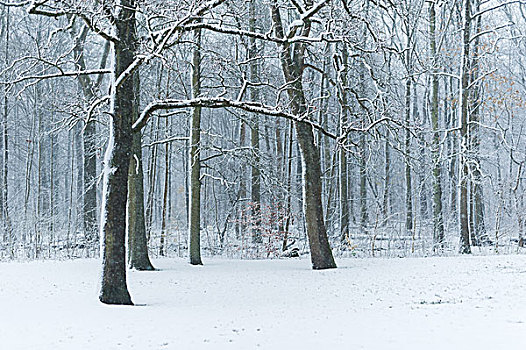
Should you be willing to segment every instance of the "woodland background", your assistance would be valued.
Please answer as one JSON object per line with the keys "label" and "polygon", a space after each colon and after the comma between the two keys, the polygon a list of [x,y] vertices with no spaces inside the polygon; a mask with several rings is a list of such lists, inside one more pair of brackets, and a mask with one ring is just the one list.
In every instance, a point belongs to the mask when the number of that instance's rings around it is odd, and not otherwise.
{"label": "woodland background", "polygon": [[[193,145],[199,157],[201,251],[205,254],[242,258],[278,257],[296,247],[300,254],[308,252],[302,192],[303,163],[292,117],[279,117],[294,108],[280,61],[280,46],[270,8],[278,8],[294,60],[301,50],[305,61],[299,68],[307,111],[299,117],[310,122],[320,159],[323,213],[332,252],[338,256],[393,256],[468,253],[471,246],[488,247],[499,252],[514,252],[522,247],[526,214],[524,171],[526,157],[525,112],[526,6],[520,1],[347,0],[312,2],[261,0],[227,0],[196,17],[157,53],[153,45],[156,33],[190,15],[201,3],[182,1],[131,1],[136,9],[136,56],[149,56],[136,72],[140,112],[153,101],[189,101],[194,97],[218,98],[267,109],[263,114],[230,105],[220,108],[193,105],[155,111],[141,133],[142,169],[135,163],[135,175],[143,175],[144,206],[142,213],[150,255],[188,256],[191,178],[196,152],[189,156]],[[115,65],[110,44],[99,32],[108,27],[104,7],[113,1],[0,1],[0,125],[2,130],[0,187],[1,259],[98,256],[103,164],[110,117],[106,96],[111,87],[111,72]],[[199,141],[192,144],[191,123],[197,108],[200,114]]]}

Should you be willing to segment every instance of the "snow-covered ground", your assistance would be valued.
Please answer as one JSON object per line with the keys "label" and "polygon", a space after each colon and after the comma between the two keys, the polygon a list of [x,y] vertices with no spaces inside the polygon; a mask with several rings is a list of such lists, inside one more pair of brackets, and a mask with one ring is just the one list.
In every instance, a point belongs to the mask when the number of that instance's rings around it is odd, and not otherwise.
{"label": "snow-covered ground", "polygon": [[129,288],[136,306],[130,307],[102,305],[97,301],[99,262],[95,260],[55,261],[0,264],[0,348],[12,350],[25,349],[178,349],[446,349],[524,349],[526,345],[526,255],[433,258],[377,259],[347,259],[338,261],[339,269],[326,271],[311,271],[309,260],[238,261],[217,259],[205,260],[205,266],[194,267],[179,259],[156,260],[159,272],[129,272]]}

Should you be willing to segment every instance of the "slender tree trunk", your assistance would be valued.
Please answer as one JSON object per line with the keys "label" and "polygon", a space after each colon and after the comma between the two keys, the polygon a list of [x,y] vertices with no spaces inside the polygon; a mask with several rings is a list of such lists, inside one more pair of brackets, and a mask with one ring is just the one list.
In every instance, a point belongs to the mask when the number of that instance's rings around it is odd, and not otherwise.
{"label": "slender tree trunk", "polygon": [[[344,147],[340,147],[340,162],[339,166],[340,172],[340,241],[345,242],[349,237],[349,222],[348,187],[348,176],[347,153]],[[342,60],[339,74],[340,76],[340,101],[341,105],[340,110],[340,132],[343,134],[348,123],[348,105],[346,91],[347,86],[348,56],[347,47],[342,47]]]}
{"label": "slender tree trunk", "polygon": [[[486,234],[484,211],[484,198],[483,194],[480,155],[480,109],[482,89],[481,84],[476,84],[473,88],[472,113],[470,116],[470,131],[471,140],[470,149],[472,156],[472,166],[473,182],[471,194],[471,200],[473,208],[470,215],[473,222],[473,229],[470,231],[473,245],[478,247]],[[474,42],[474,48],[471,73],[471,82],[477,82],[480,73],[479,56],[479,39],[478,35]],[[481,20],[482,16],[478,16],[476,23],[476,30],[477,34],[481,32]],[[477,5],[475,11],[478,11],[480,1],[476,1]]]}
{"label": "slender tree trunk", "polygon": [[287,249],[290,224],[292,220],[292,210],[291,206],[292,188],[292,174],[293,136],[293,123],[291,120],[288,135],[288,153],[286,175],[287,175],[286,200],[286,213],[287,217],[285,222],[284,237],[282,248],[283,252]]}
{"label": "slender tree trunk", "polygon": [[36,211],[34,221],[34,258],[40,258],[42,232],[42,227],[41,223],[43,219],[43,214],[42,205],[44,200],[42,188],[43,186],[43,137],[42,118],[43,120],[42,112],[42,99],[41,86],[37,84],[35,87],[35,106],[37,117],[37,132],[36,136],[37,148],[37,182],[36,205]]}
{"label": "slender tree trunk", "polygon": [[[258,114],[254,114],[252,121],[251,136],[251,142],[252,152],[254,156],[253,160],[251,180],[251,189],[252,215],[255,220],[255,227],[252,233],[252,240],[256,243],[262,243],[262,240],[260,227],[260,216],[261,194],[260,171],[259,123],[260,123]],[[257,48],[255,38],[251,37],[249,44],[248,56],[251,61],[250,66],[250,79],[251,83],[257,83],[259,80],[259,70],[258,63],[256,59],[257,55]],[[256,32],[256,0],[250,0],[249,7],[249,31]],[[252,101],[259,101],[259,94],[257,88],[251,87],[250,90],[250,97]]]}
{"label": "slender tree trunk", "polygon": [[[189,248],[190,262],[193,265],[202,265],[200,242],[201,208],[201,164],[200,160],[201,142],[200,136],[201,130],[201,107],[195,107],[192,114],[191,131],[191,144],[189,157],[190,171],[190,197],[189,220],[189,236],[190,244]],[[196,48],[195,46],[193,53],[192,78],[192,97],[197,99],[201,94],[201,30],[196,30],[194,36]]]}
{"label": "slender tree trunk", "polygon": [[471,253],[470,240],[468,209],[468,175],[469,177],[468,167],[467,152],[469,144],[468,126],[469,120],[469,114],[468,110],[469,102],[468,98],[469,94],[468,86],[469,82],[470,38],[471,11],[470,10],[471,6],[470,0],[463,0],[462,13],[463,11],[462,26],[462,36],[463,40],[461,62],[461,87],[459,93],[460,117],[460,150],[459,179],[460,187],[459,210],[460,236],[460,244],[459,251],[462,255]]}
{"label": "slender tree trunk", "polygon": [[83,198],[83,217],[85,234],[89,242],[96,243],[99,239],[98,235],[97,208],[97,190],[96,186],[97,170],[97,162],[95,152],[95,144],[96,126],[95,122],[91,121],[86,124],[83,135],[83,157],[84,163],[83,170],[84,193]]}
{"label": "slender tree trunk", "polygon": [[[148,182],[149,186],[147,203],[146,212],[146,226],[147,240],[150,240],[151,232],[153,228],[153,219],[154,207],[155,203],[154,200],[156,191],[157,175],[157,165],[158,145],[156,144],[152,146],[149,160],[148,173]],[[158,117],[157,119],[155,130],[155,141],[159,140],[160,120]]]}
{"label": "slender tree trunk", "polygon": [[437,61],[436,36],[436,5],[434,2],[430,4],[430,44],[432,68],[432,82],[431,111],[431,121],[433,132],[432,156],[433,166],[433,227],[434,249],[444,249],[444,224],[442,204],[442,181],[440,151],[440,137],[438,111],[438,98],[439,86]]}
{"label": "slender tree trunk", "polygon": [[[246,170],[246,166],[243,164],[241,164],[240,178],[239,182],[238,197],[241,203],[243,203],[247,196],[246,180],[245,176]],[[244,214],[245,207],[242,205],[238,205],[238,222],[236,225],[236,233],[238,239],[245,230],[246,226],[244,220],[245,215]],[[246,122],[243,120],[241,120],[239,130],[239,145],[241,148],[245,147],[246,141]]]}
{"label": "slender tree trunk", "polygon": [[[161,219],[161,230],[159,250],[159,256],[166,256],[166,249],[167,227],[167,207],[168,203],[169,181],[169,150],[170,148],[169,143],[165,143],[165,148],[164,157],[165,155],[164,164],[164,171],[165,169],[164,178],[164,186],[162,198],[163,198],[162,204]],[[165,129],[167,132],[169,127],[168,123],[168,119],[166,119]]]}
{"label": "slender tree trunk", "polygon": [[[426,127],[426,122],[428,118],[424,105],[422,108],[421,115],[419,115],[418,106],[417,83],[413,84],[413,120],[418,121],[420,129],[418,133],[419,157],[419,165],[420,169],[418,170],[419,196],[420,222],[423,222],[429,220],[428,201],[428,191],[426,177],[427,162],[426,151],[426,143],[424,131]],[[423,100],[428,100],[427,91],[424,95]],[[424,227],[421,223],[420,228]]]}
{"label": "slender tree trunk", "polygon": [[[458,142],[459,136],[455,133],[449,133],[448,136],[449,141],[448,148],[448,156],[450,160],[449,167],[449,182],[448,180],[450,190],[449,207],[450,205],[449,211],[452,215],[454,223],[458,223],[457,201],[458,203],[458,160],[459,146]],[[446,114],[448,117],[448,128],[452,129],[456,127],[458,123],[457,108],[456,104],[450,107],[452,108],[448,108],[446,103]],[[454,94],[453,79],[451,78],[446,81],[446,90],[448,94],[448,100],[453,101]]]}
{"label": "slender tree trunk", "polygon": [[[1,214],[0,214],[3,219],[4,241],[8,243],[11,257],[14,255],[14,239],[11,226],[8,197],[9,188],[8,186],[9,164],[9,153],[8,130],[8,86],[4,84],[3,91],[3,107],[2,132],[3,136],[2,149],[3,162],[2,167],[2,180],[1,189],[2,187],[0,202],[2,202]],[[9,47],[10,35],[10,7],[6,7],[5,30],[5,47],[4,66],[9,67],[9,53],[10,45]]]}
{"label": "slender tree trunk", "polygon": [[35,133],[35,128],[37,117],[36,106],[32,114],[31,129],[27,143],[27,154],[25,170],[25,179],[24,202],[24,228],[21,236],[23,244],[27,243],[27,234],[31,231],[29,219],[29,209],[32,183],[33,160],[34,155]]}
{"label": "slender tree trunk", "polygon": [[[405,154],[405,173],[406,191],[405,202],[406,218],[405,226],[407,234],[412,235],[413,229],[413,214],[412,191],[411,161],[411,134],[408,128],[410,123],[411,113],[411,85],[412,87],[411,77],[408,77],[406,82],[405,91],[405,122],[406,126],[405,135],[405,146],[404,150]],[[410,61],[408,57],[407,62]]]}
{"label": "slender tree trunk", "polygon": [[[56,206],[56,189],[58,184],[56,179],[55,172],[57,161],[57,136],[55,132],[52,132],[50,136],[50,155],[49,162],[50,160],[49,175],[49,184],[50,188],[49,197],[50,220],[49,225],[49,240],[48,251],[50,254],[51,248],[54,244],[55,230],[55,218],[56,214],[55,210]],[[51,114],[51,125],[55,124],[55,115],[53,111]]]}
{"label": "slender tree trunk", "polygon": [[390,198],[390,177],[391,169],[390,171],[391,165],[391,154],[388,136],[386,133],[386,137],[384,149],[384,158],[385,156],[384,165],[384,185],[383,204],[382,206],[384,219],[386,219],[390,212],[389,208]]}
{"label": "slender tree trunk", "polygon": [[[5,245],[8,241],[8,235],[6,222],[5,217],[6,217],[5,213],[4,204],[6,201],[4,198],[4,194],[6,189],[4,187],[4,182],[5,173],[4,175],[5,154],[5,146],[3,130],[4,128],[3,126],[6,122],[7,108],[7,103],[6,92],[5,87],[2,91],[3,94],[1,102],[2,104],[2,141],[1,146],[2,150],[0,155],[0,159],[2,167],[2,170],[0,174],[1,185],[0,186],[0,222],[2,226],[2,241]],[[8,49],[8,40],[9,36],[7,28],[9,24],[9,7],[7,7],[3,9],[6,11],[5,21],[0,29],[0,33],[6,33],[5,38],[5,45],[4,49]],[[7,67],[7,58],[4,62],[4,67]]]}
{"label": "slender tree trunk", "polygon": [[[313,269],[320,269],[335,268],[336,266],[329,243],[324,221],[323,206],[321,196],[322,187],[321,182],[321,168],[319,151],[314,142],[314,134],[312,126],[302,120],[295,123],[298,142],[301,150],[303,168],[303,187],[304,211]],[[294,62],[288,44],[282,45],[280,53],[284,77],[289,86],[288,91],[292,111],[295,115],[304,116],[307,110],[302,81],[304,62],[303,55],[305,48],[303,43],[294,44]],[[271,5],[273,21],[277,37],[284,38],[284,32],[280,12],[275,0]],[[310,24],[306,24],[302,34],[308,36],[310,31]]]}
{"label": "slender tree trunk", "polygon": [[[83,186],[82,197],[83,205],[82,212],[85,236],[89,246],[94,248],[99,239],[97,230],[98,226],[97,219],[97,190],[96,186],[97,170],[97,162],[95,153],[96,141],[96,122],[88,119],[83,129],[82,139],[83,157],[82,178]],[[76,43],[73,51],[74,59],[80,70],[87,70],[84,54],[84,47],[88,33],[88,28],[84,27],[79,33],[73,26],[71,34]],[[95,83],[88,75],[79,75],[78,81],[83,94],[88,104],[95,100],[95,89],[99,87],[103,79],[103,75],[99,75]],[[110,46],[107,42],[101,56],[100,67],[105,68]]]}
{"label": "slender tree trunk", "polygon": [[[367,150],[366,133],[362,132],[360,135],[359,147],[360,151],[359,160],[359,168],[360,190],[360,221],[361,229],[363,233],[367,232],[367,227],[369,219],[367,204],[368,189],[367,188],[367,157],[368,155]],[[360,68],[360,82],[365,80],[364,68],[362,65]],[[366,121],[366,117],[364,114],[362,122],[362,127],[365,127]]]}
{"label": "slender tree trunk", "polygon": [[144,198],[142,153],[141,142],[141,133],[140,131],[133,134],[132,151],[132,155],[130,163],[128,178],[128,264],[131,269],[142,270],[155,270],[150,260],[148,252],[148,243],[147,239],[144,212]]}
{"label": "slender tree trunk", "polygon": [[[334,167],[332,165],[333,154],[331,155],[329,138],[321,133],[319,133],[320,156],[322,157],[323,180],[323,191],[326,217],[326,225],[329,235],[333,229],[333,214],[331,206],[331,200],[333,184],[332,185],[333,171]],[[322,74],[320,86],[320,104],[318,120],[319,124],[328,129],[328,113],[327,113],[329,102],[326,94],[329,88],[329,80],[327,74]],[[330,65],[330,45],[326,45],[325,52],[324,51],[325,58],[323,62],[323,70],[325,73]]]}
{"label": "slender tree trunk", "polygon": [[[148,245],[145,222],[144,199],[144,178],[142,148],[141,131],[134,132],[132,141],[130,163],[128,171],[128,201],[127,205],[128,227],[128,266],[132,269],[147,271],[155,270],[149,258]],[[133,121],[139,117],[140,85],[139,73],[134,73],[133,77],[135,88]]]}

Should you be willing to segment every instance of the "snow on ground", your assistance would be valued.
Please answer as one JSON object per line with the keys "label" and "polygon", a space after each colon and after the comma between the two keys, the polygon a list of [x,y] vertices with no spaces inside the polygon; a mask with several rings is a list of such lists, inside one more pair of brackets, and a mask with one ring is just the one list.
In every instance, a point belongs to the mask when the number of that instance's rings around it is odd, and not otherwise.
{"label": "snow on ground", "polygon": [[129,272],[129,288],[136,306],[107,306],[98,302],[99,260],[54,261],[0,264],[0,348],[13,350],[24,349],[179,349],[413,349],[514,349],[524,349],[526,342],[526,255],[433,258],[379,259],[347,259],[338,261],[338,270],[312,271],[308,259],[295,260],[247,261],[214,259],[204,260],[205,266],[194,267],[179,259],[156,260],[155,265],[162,270],[154,272]]}

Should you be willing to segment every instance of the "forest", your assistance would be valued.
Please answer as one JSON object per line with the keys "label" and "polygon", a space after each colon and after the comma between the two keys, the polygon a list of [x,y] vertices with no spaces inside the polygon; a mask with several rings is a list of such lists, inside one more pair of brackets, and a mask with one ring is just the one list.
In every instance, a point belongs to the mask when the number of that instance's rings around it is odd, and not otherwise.
{"label": "forest", "polygon": [[461,259],[471,256],[523,255],[526,218],[526,1],[515,0],[0,0],[0,259],[5,269],[17,262],[91,261],[100,257],[99,300],[105,304],[133,305],[127,281],[131,271],[152,271],[172,260],[208,267],[206,261],[284,261],[309,260],[312,270],[325,270],[378,260],[370,258]]}

